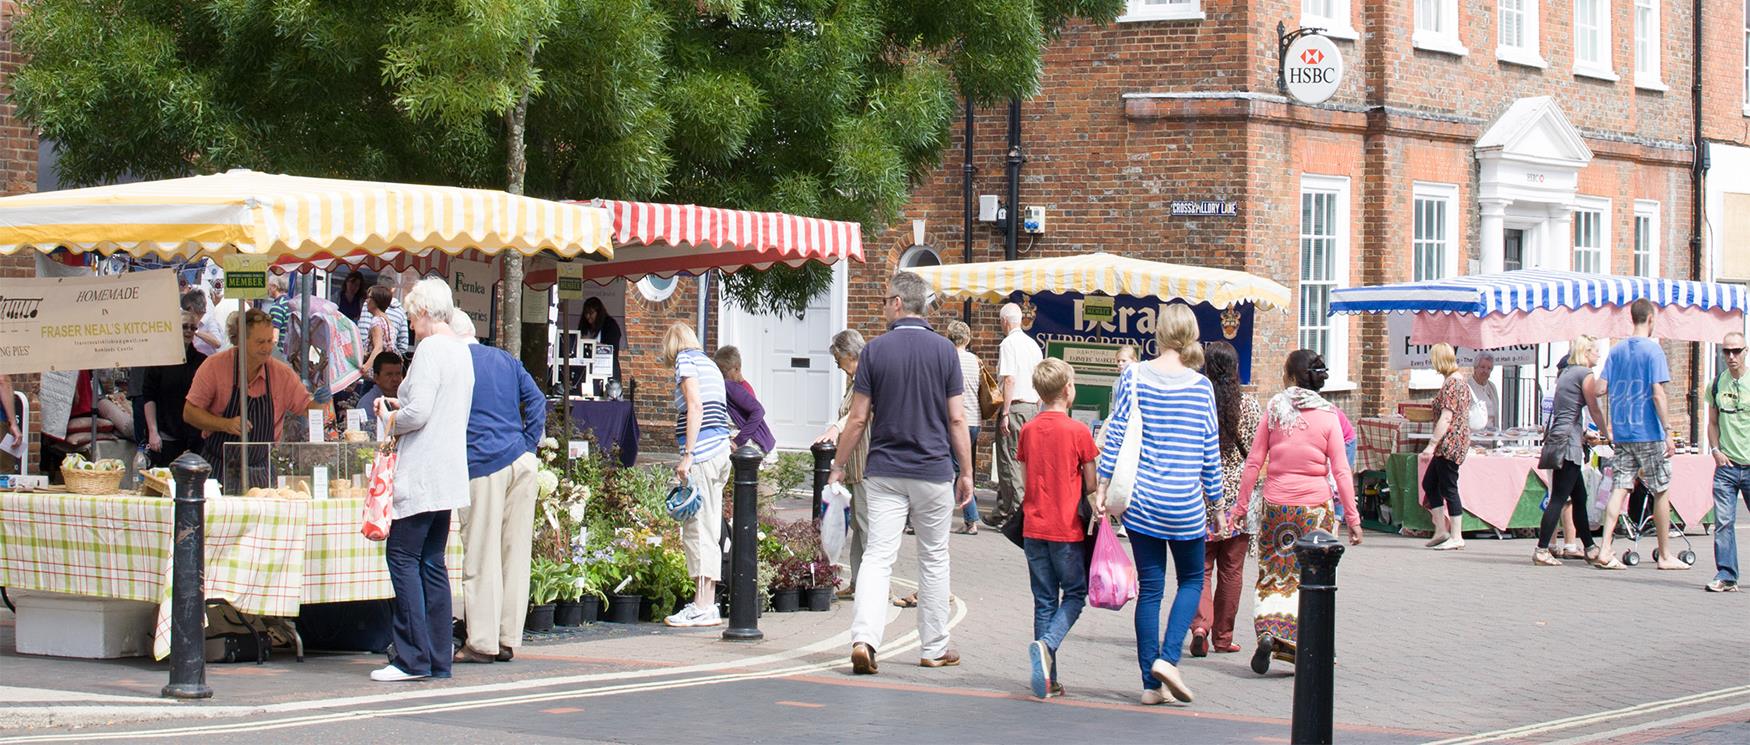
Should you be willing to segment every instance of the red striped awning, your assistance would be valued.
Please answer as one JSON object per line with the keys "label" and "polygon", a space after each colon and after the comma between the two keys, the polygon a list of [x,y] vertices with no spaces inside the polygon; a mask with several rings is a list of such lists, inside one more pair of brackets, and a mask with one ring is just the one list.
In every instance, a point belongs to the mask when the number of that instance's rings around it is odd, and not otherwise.
{"label": "red striped awning", "polygon": [[615,278],[637,279],[647,275],[697,274],[712,269],[731,271],[743,268],[764,269],[776,264],[798,266],[810,260],[828,264],[848,258],[863,261],[861,224],[771,212],[747,211],[689,205],[648,203],[598,199],[588,203],[612,213],[615,254],[611,260],[584,261],[584,279],[603,283]]}

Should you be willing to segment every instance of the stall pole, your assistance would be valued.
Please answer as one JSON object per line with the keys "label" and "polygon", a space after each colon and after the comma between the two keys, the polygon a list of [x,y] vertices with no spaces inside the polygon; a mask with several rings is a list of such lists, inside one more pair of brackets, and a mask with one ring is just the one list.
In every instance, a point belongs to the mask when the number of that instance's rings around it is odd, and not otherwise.
{"label": "stall pole", "polygon": [[572,421],[571,375],[571,354],[575,352],[576,343],[565,330],[560,330],[559,335],[559,348],[562,359],[562,370],[560,386],[563,427],[563,439],[559,444],[563,451],[566,473],[570,473],[571,466],[570,441],[573,436]]}
{"label": "stall pole", "polygon": [[211,470],[208,463],[190,451],[182,455],[171,464],[176,486],[174,497],[173,569],[172,584],[170,678],[161,693],[162,697],[185,699],[211,698],[213,691],[206,683],[204,652],[204,486]]}
{"label": "stall pole", "polygon": [[[750,642],[764,639],[758,627],[757,549],[758,545],[757,503],[758,497],[758,469],[764,454],[755,446],[747,443],[733,453],[734,506],[731,545],[733,575],[729,625],[721,637],[726,641]],[[703,519],[717,519],[714,515]]]}
{"label": "stall pole", "polygon": [[1300,567],[1299,620],[1293,699],[1291,742],[1297,745],[1329,745],[1332,741],[1333,717],[1334,618],[1335,614],[1336,569],[1345,548],[1335,536],[1323,530],[1315,530],[1296,541],[1295,550]]}
{"label": "stall pole", "polygon": [[[314,274],[309,272],[299,272],[295,274],[300,297],[300,341],[296,350],[299,360],[299,371],[307,389],[314,391],[309,360],[309,351],[312,345],[311,332],[312,319],[310,308],[310,300],[315,279]],[[284,340],[279,340],[279,344],[284,344]]]}
{"label": "stall pole", "polygon": [[[248,311],[251,307],[247,302],[239,301],[239,308],[235,313],[238,330],[238,340],[235,348],[236,374],[234,380],[238,404],[240,430],[239,441],[241,446],[237,448],[239,481],[237,486],[239,495],[249,488],[249,462],[250,420],[248,413],[248,388],[251,382],[247,378],[247,366],[246,362],[249,336]],[[220,473],[220,480],[222,485],[224,473]],[[221,467],[225,466],[222,458]]]}
{"label": "stall pole", "polygon": [[823,441],[812,445],[811,450],[814,460],[813,501],[812,516],[815,521],[821,520],[824,515],[823,499],[825,490],[831,475],[832,465],[836,455],[836,444],[830,441]]}

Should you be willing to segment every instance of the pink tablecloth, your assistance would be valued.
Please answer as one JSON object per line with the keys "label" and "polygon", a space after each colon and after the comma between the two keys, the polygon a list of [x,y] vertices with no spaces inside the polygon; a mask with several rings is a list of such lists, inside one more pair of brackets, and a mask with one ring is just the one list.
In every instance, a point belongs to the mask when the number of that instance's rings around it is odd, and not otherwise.
{"label": "pink tablecloth", "polygon": [[[1499,530],[1506,530],[1525,490],[1526,476],[1536,469],[1537,458],[1486,455],[1471,453],[1460,467],[1459,492],[1464,510]],[[1428,462],[1427,458],[1418,458],[1418,484],[1425,473]],[[1548,473],[1539,472],[1538,477],[1547,487],[1550,481]]]}
{"label": "pink tablecloth", "polygon": [[1713,506],[1712,485],[1715,466],[1711,455],[1694,454],[1674,456],[1671,460],[1671,481],[1669,496],[1672,508],[1687,526],[1699,526]]}

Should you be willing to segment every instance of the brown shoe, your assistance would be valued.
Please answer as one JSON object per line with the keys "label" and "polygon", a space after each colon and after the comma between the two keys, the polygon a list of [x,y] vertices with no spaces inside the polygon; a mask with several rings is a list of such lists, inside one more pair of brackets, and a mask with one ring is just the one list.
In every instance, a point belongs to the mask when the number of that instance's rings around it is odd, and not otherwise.
{"label": "brown shoe", "polygon": [[501,645],[495,658],[496,662],[511,662],[514,658],[514,650],[510,647]]}
{"label": "brown shoe", "polygon": [[950,649],[945,652],[942,656],[932,659],[920,659],[919,667],[934,668],[958,666],[961,660],[957,651]]}
{"label": "brown shoe", "polygon": [[495,656],[477,652],[471,648],[464,645],[458,648],[453,655],[453,663],[491,663],[495,662]]}
{"label": "brown shoe", "polygon": [[859,675],[871,675],[878,673],[878,667],[875,650],[867,643],[858,642],[853,645],[851,656],[853,672]]}

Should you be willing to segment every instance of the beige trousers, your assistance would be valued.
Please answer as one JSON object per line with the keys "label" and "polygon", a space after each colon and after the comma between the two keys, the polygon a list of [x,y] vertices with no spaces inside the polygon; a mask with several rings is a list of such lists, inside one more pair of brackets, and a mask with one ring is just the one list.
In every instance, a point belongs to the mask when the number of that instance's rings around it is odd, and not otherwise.
{"label": "beige trousers", "polygon": [[470,480],[471,506],[459,511],[465,548],[463,567],[463,607],[467,628],[467,646],[479,654],[496,655],[500,647],[518,648],[521,644],[529,597],[532,531],[538,490],[536,478],[540,463],[534,454],[527,454],[491,475]]}

